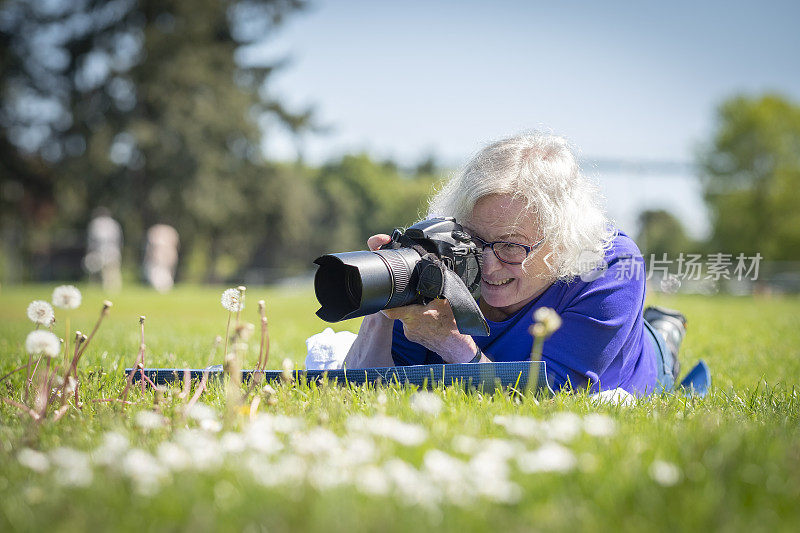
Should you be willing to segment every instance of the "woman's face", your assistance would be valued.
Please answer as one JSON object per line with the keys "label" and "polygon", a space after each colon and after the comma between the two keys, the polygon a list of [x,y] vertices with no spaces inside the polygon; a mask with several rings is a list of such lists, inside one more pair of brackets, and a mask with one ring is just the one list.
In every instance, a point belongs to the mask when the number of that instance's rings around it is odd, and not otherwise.
{"label": "woman's face", "polygon": [[[546,265],[543,258],[548,252],[544,245],[533,250],[522,265],[512,265],[499,261],[488,246],[484,251],[482,266],[481,295],[481,308],[489,319],[496,321],[502,320],[522,308],[549,287],[555,279],[550,269]],[[508,241],[532,246],[544,237],[537,226],[535,216],[525,211],[524,202],[509,195],[504,194],[483,197],[474,206],[471,217],[462,224],[468,232],[487,242]]]}

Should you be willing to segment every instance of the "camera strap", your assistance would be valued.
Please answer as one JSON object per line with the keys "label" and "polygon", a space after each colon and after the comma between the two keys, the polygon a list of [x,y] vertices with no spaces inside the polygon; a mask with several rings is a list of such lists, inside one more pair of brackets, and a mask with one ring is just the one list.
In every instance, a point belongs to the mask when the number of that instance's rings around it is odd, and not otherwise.
{"label": "camera strap", "polygon": [[476,301],[460,277],[446,266],[435,254],[426,253],[418,264],[418,281],[417,292],[429,301],[438,298],[444,298],[448,300],[454,315],[458,329],[460,333],[475,336],[489,336],[489,327]]}

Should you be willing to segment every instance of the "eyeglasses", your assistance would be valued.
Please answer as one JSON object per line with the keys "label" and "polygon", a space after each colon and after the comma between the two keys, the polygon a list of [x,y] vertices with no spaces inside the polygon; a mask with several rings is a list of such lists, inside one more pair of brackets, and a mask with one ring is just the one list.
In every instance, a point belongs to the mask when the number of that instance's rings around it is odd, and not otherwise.
{"label": "eyeglasses", "polygon": [[487,246],[491,249],[497,259],[502,262],[508,264],[517,265],[522,264],[529,254],[543,243],[544,237],[532,246],[505,241],[500,241],[488,242],[473,235],[472,239],[484,252]]}

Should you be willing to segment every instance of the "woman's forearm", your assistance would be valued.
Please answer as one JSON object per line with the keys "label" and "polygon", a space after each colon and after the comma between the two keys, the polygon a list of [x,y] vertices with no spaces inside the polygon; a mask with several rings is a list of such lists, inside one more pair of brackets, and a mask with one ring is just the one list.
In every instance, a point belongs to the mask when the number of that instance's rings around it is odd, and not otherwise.
{"label": "woman's forearm", "polygon": [[393,320],[388,318],[380,312],[364,317],[358,335],[351,347],[344,362],[347,369],[395,366],[391,354]]}

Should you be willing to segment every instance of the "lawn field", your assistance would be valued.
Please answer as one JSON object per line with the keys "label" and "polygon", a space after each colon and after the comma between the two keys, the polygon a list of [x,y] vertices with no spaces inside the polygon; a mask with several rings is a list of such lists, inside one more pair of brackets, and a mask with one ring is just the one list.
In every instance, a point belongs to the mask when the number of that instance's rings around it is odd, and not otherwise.
{"label": "lawn field", "polygon": [[[584,393],[539,397],[504,391],[487,394],[445,387],[426,392],[394,385],[344,388],[330,384],[274,384],[272,389],[259,387],[245,397],[228,383],[213,383],[191,410],[177,385],[158,392],[133,387],[126,403],[92,401],[119,397],[126,384],[123,368],[132,366],[140,345],[139,315],[145,315],[146,366],[198,368],[222,361],[222,346],[213,351],[215,336],[224,335],[228,314],[219,303],[223,287],[180,287],[166,296],[143,288],[129,288],[117,295],[104,295],[99,288],[81,285],[83,305],[68,313],[56,308],[56,333],[63,336],[67,316],[72,330],[91,331],[106,297],[114,304],[79,365],[80,410],[71,398],[62,419],[54,421],[54,412],[38,424],[11,403],[0,403],[0,531],[175,530],[210,531],[401,531],[431,529],[448,531],[617,530],[797,531],[800,524],[800,299],[787,297],[657,296],[649,302],[679,308],[690,320],[681,355],[684,371],[701,358],[710,366],[714,383],[710,394],[702,399],[663,394],[625,405],[603,404]],[[241,320],[259,324],[255,301],[265,299],[271,346],[268,368],[279,368],[287,357],[302,368],[307,337],[329,326],[314,315],[317,306],[310,286],[290,288],[249,287]],[[0,376],[28,362],[24,338],[34,327],[25,314],[30,300],[50,300],[53,285],[0,287]],[[24,399],[24,370],[0,382],[0,396],[19,402]],[[245,353],[244,368],[252,368],[258,356],[258,330]],[[357,331],[358,320],[333,325],[334,329]]]}

